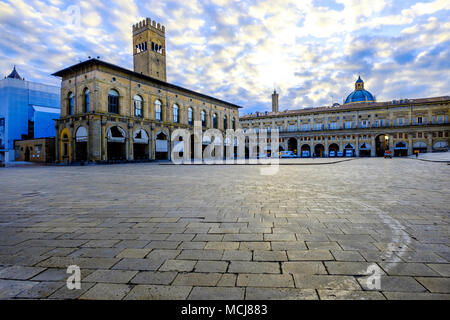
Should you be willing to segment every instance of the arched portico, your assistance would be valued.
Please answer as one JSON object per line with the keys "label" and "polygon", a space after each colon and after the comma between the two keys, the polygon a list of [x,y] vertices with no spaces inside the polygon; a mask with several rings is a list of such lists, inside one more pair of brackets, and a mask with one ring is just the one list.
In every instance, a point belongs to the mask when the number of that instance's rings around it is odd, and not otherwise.
{"label": "arched portico", "polygon": [[339,151],[339,147],[338,144],[334,143],[333,143],[331,144],[330,144],[328,149],[329,157],[337,157]]}
{"label": "arched portico", "polygon": [[145,130],[141,128],[136,130],[133,134],[133,152],[134,160],[148,160],[149,158],[149,136],[146,130]]}
{"label": "arched portico", "polygon": [[308,144],[303,144],[301,147],[301,154],[300,152],[301,157],[305,158],[307,157],[311,157],[311,146]]}
{"label": "arched portico", "polygon": [[344,147],[344,156],[347,157],[351,157],[355,156],[355,148],[353,144],[349,143],[347,143]]}
{"label": "arched portico", "polygon": [[127,138],[126,132],[122,127],[118,126],[112,126],[107,129],[107,160],[112,161],[121,161],[126,160],[126,136]]}
{"label": "arched portico", "polygon": [[88,135],[87,130],[84,126],[80,126],[77,130],[75,136],[75,161],[87,161],[88,159]]}
{"label": "arched portico", "polygon": [[169,142],[167,134],[162,131],[161,131],[156,134],[155,139],[155,159],[158,160],[167,160],[169,155]]}
{"label": "arched portico", "polygon": [[396,142],[394,146],[394,156],[407,156],[408,154],[408,147],[407,143],[403,141],[398,141],[400,142]]}
{"label": "arched portico", "polygon": [[314,157],[318,157],[320,158],[325,157],[325,148],[323,144],[316,144],[314,148]]}

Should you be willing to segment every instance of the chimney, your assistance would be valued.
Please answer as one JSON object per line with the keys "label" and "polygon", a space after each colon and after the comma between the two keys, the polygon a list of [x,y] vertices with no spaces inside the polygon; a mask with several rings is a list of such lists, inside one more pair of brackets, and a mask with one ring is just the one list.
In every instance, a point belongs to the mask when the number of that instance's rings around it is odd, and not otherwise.
{"label": "chimney", "polygon": [[272,95],[272,112],[279,112],[279,96],[275,89],[274,92]]}

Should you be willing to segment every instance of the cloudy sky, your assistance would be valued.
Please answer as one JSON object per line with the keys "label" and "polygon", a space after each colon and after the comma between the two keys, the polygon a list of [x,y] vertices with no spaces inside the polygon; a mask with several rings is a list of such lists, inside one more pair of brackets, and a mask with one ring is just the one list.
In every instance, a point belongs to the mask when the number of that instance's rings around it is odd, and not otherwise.
{"label": "cloudy sky", "polygon": [[150,0],[74,1],[48,0],[0,0],[0,24],[2,31],[0,38],[0,72],[6,76],[15,63],[20,74],[29,80],[59,85],[59,79],[49,75],[53,72],[93,56],[132,70],[131,25],[148,16],[166,26],[167,64],[169,82],[244,106],[242,113],[271,110],[271,93],[275,87],[280,93],[280,106],[281,110],[330,105],[332,101],[340,103],[352,90],[358,74],[365,80],[367,89],[375,95],[378,101],[446,95],[450,95],[450,0],[444,0],[257,0],[236,1],[228,0]]}

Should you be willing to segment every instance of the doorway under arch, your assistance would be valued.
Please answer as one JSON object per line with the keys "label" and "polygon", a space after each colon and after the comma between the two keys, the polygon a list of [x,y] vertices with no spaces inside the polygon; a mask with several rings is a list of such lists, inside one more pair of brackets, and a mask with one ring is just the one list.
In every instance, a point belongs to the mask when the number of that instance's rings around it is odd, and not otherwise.
{"label": "doorway under arch", "polygon": [[355,154],[355,148],[352,143],[347,143],[344,147],[344,156],[347,157],[353,157]]}
{"label": "doorway under arch", "polygon": [[155,159],[158,160],[167,160],[168,158],[168,139],[166,135],[162,132],[161,132],[156,135]]}
{"label": "doorway under arch", "polygon": [[311,149],[310,145],[306,144],[303,144],[301,147],[301,157],[305,158],[307,157],[311,157]]}
{"label": "doorway under arch", "polygon": [[375,139],[375,155],[378,157],[384,157],[385,151],[388,150],[389,150],[389,136],[385,134],[380,134],[382,135],[378,135]]}
{"label": "doorway under arch", "polygon": [[25,150],[24,160],[26,161],[30,161],[30,150],[28,146],[27,146]]}
{"label": "doorway under arch", "polygon": [[333,144],[329,145],[328,151],[329,153],[329,157],[336,157],[338,152],[339,152],[339,146],[335,143],[331,143]]}
{"label": "doorway under arch", "polygon": [[323,145],[321,144],[317,144],[316,146],[315,144],[314,151],[314,157],[324,158],[323,157],[325,156],[325,149]]}
{"label": "doorway under arch", "polygon": [[295,153],[296,155],[297,153],[297,139],[295,138],[289,138],[288,141],[288,151],[291,151]]}
{"label": "doorway under arch", "polygon": [[426,142],[422,141],[418,141],[413,144],[413,153],[426,153],[427,151],[427,146]]}
{"label": "doorway under arch", "polygon": [[107,161],[121,161],[126,160],[126,146],[125,141],[126,137],[126,133],[124,129],[118,126],[113,126],[108,129],[107,134]]}
{"label": "doorway under arch", "polygon": [[407,156],[408,150],[407,144],[405,142],[401,141],[399,142],[397,142],[394,146],[394,156],[398,156],[402,157],[403,156]]}
{"label": "doorway under arch", "polygon": [[133,150],[134,160],[140,161],[149,159],[149,137],[147,133],[144,129],[140,129],[136,130],[133,136]]}
{"label": "doorway under arch", "polygon": [[88,160],[87,149],[87,144],[88,136],[87,131],[85,127],[82,126],[77,129],[75,136],[75,161],[86,161]]}
{"label": "doorway under arch", "polygon": [[359,157],[370,157],[371,155],[371,146],[367,143],[363,142],[359,147]]}

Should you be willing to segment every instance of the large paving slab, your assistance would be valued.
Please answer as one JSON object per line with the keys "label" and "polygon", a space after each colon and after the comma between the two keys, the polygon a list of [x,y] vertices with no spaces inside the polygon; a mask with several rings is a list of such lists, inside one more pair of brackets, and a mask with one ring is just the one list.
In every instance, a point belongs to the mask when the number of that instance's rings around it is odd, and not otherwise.
{"label": "large paving slab", "polygon": [[[311,159],[305,167],[300,160],[292,161],[292,165],[281,165],[274,176],[261,175],[261,166],[184,166],[162,165],[157,163],[72,167],[37,166],[0,168],[0,177],[4,182],[0,188],[0,298],[69,299],[407,299],[450,299],[450,227],[450,173],[447,164],[398,159],[360,159],[332,164],[312,165],[319,162]],[[81,290],[71,290],[66,287],[67,269],[71,264],[81,268]],[[365,279],[374,272],[380,274],[380,288],[369,288]]]}

